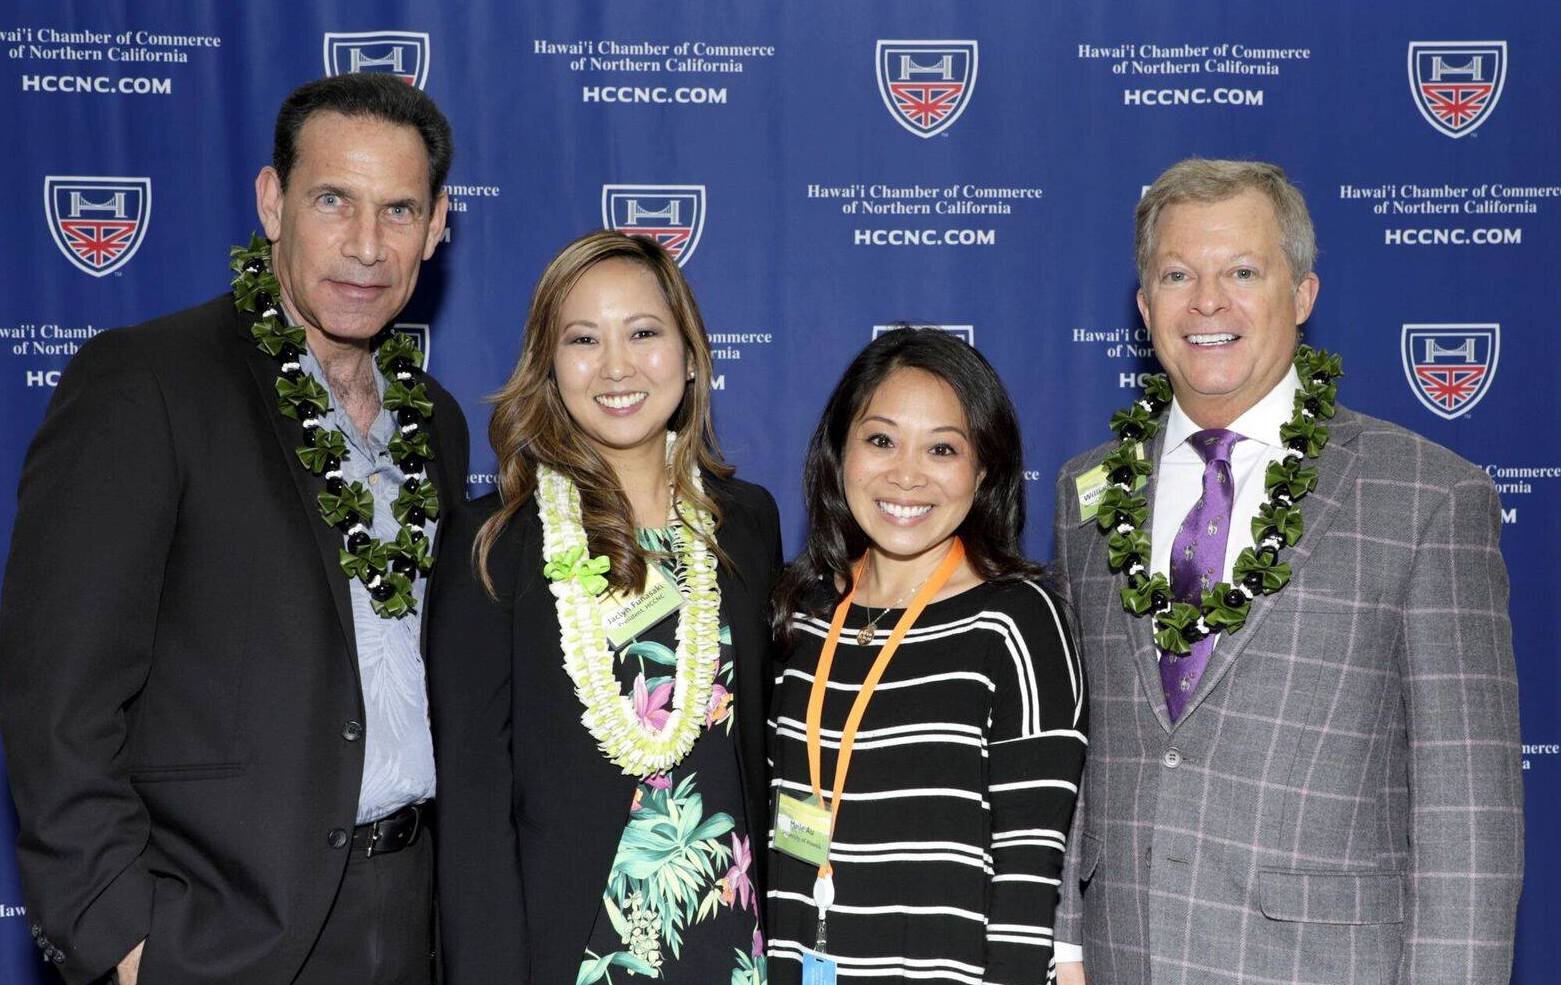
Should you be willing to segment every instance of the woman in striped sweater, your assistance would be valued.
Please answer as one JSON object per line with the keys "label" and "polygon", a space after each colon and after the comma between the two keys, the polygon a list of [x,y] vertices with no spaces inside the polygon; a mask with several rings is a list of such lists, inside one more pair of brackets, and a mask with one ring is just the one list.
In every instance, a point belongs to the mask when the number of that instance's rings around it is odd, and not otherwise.
{"label": "woman in striped sweater", "polygon": [[813,985],[854,980],[1016,985],[1053,981],[1052,918],[1086,742],[1084,684],[1062,604],[1019,548],[1025,506],[1018,430],[1012,404],[994,370],[976,350],[938,330],[904,329],[880,336],[855,359],[833,393],[809,447],[804,480],[810,523],[806,547],[777,588],[776,630],[786,652],[771,708],[772,810],[770,885],[767,904],[771,982]]}

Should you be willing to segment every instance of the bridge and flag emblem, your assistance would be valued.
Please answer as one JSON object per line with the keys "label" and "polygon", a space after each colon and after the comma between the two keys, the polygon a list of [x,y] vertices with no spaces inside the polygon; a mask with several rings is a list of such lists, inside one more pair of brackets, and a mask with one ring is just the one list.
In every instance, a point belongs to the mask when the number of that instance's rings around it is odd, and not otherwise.
{"label": "bridge and flag emblem", "polygon": [[326,32],[324,36],[324,67],[326,75],[333,76],[362,72],[381,72],[393,74],[419,89],[423,89],[427,80],[430,58],[430,35],[425,32],[393,31],[371,32]]}
{"label": "bridge and flag emblem", "polygon": [[1412,94],[1422,115],[1431,126],[1449,137],[1460,138],[1472,133],[1488,119],[1500,99],[1507,67],[1507,43],[1503,41],[1466,41],[1462,42],[1410,42],[1408,50],[1408,68]]}
{"label": "bridge and flag emblem", "polygon": [[978,43],[973,40],[878,40],[876,48],[876,70],[880,94],[891,115],[903,127],[919,137],[928,138],[943,132],[953,125],[968,105],[976,82],[978,62]]}
{"label": "bridge and flag emblem", "polygon": [[145,177],[57,176],[45,176],[44,203],[49,230],[61,252],[80,270],[95,277],[103,277],[123,267],[135,254],[144,240],[149,223],[151,204],[151,179]]}
{"label": "bridge and flag emblem", "polygon": [[1489,390],[1497,369],[1499,355],[1500,325],[1494,324],[1404,324],[1402,331],[1402,357],[1406,376],[1412,390],[1423,405],[1442,418],[1451,420],[1472,410]]}
{"label": "bridge and flag emblem", "polygon": [[605,184],[602,190],[602,220],[604,227],[632,235],[648,237],[663,246],[680,266],[686,265],[699,245],[706,212],[706,190],[704,185],[647,185]]}

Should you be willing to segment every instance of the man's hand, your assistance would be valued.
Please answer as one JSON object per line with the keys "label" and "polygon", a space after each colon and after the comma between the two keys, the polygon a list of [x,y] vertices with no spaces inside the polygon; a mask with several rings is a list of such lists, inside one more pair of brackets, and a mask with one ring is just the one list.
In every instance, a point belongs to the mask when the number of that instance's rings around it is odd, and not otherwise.
{"label": "man's hand", "polygon": [[1087,985],[1083,962],[1057,963],[1057,972],[1056,981],[1057,985]]}
{"label": "man's hand", "polygon": [[142,940],[126,956],[116,967],[115,978],[117,985],[137,985],[141,958],[144,949],[145,939]]}

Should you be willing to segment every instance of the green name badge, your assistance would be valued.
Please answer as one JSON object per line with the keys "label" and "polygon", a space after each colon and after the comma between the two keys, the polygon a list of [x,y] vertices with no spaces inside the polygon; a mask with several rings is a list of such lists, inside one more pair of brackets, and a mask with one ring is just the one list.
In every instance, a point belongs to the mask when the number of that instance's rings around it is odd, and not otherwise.
{"label": "green name badge", "polygon": [[612,592],[599,599],[607,641],[614,650],[620,649],[636,639],[645,631],[679,610],[683,604],[683,598],[676,584],[659,564],[649,562],[645,591],[636,595]]}
{"label": "green name badge", "polygon": [[779,851],[815,866],[823,866],[828,860],[831,820],[830,811],[822,805],[821,799],[814,795],[804,799],[783,793],[778,793],[775,832],[775,845]]}
{"label": "green name badge", "polygon": [[[1104,467],[1097,466],[1075,477],[1075,481],[1079,512],[1079,523],[1082,524],[1095,518],[1100,500],[1110,484]],[[1134,487],[1135,491],[1143,487],[1148,480],[1144,475],[1138,475]],[[1142,442],[1135,444],[1137,458],[1141,460],[1145,457]]]}

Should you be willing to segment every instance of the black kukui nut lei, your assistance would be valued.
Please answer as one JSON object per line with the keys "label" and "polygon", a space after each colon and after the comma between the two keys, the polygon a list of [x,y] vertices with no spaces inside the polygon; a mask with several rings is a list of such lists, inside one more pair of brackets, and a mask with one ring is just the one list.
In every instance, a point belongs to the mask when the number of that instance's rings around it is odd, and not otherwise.
{"label": "black kukui nut lei", "polygon": [[[1293,432],[1283,442],[1288,451],[1264,478],[1268,499],[1263,516],[1273,516],[1273,510],[1291,511],[1294,516],[1284,521],[1286,534],[1272,524],[1263,528],[1254,547],[1244,549],[1235,561],[1234,584],[1221,582],[1204,591],[1194,619],[1183,615],[1189,606],[1172,602],[1169,581],[1163,572],[1145,576],[1140,555],[1128,553],[1107,564],[1111,571],[1124,574],[1123,606],[1131,615],[1154,615],[1156,645],[1174,655],[1186,654],[1198,639],[1221,632],[1234,633],[1244,625],[1254,597],[1278,592],[1290,581],[1290,566],[1280,561],[1280,546],[1298,543],[1302,530],[1301,514],[1292,510],[1316,483],[1316,468],[1301,468],[1300,459],[1318,457],[1328,441],[1328,431],[1322,422],[1335,414],[1333,381],[1343,375],[1339,356],[1303,345],[1298,348],[1294,361],[1301,384],[1295,395],[1293,414],[1285,429]],[[1171,389],[1168,377],[1160,373],[1147,381],[1142,397],[1112,417],[1112,425],[1121,442],[1108,458],[1109,463],[1128,443],[1151,440],[1160,429],[1159,417],[1170,404]],[[1119,464],[1106,474],[1109,485],[1126,497],[1097,512],[1097,524],[1104,536],[1131,535],[1139,528],[1134,516],[1147,515],[1147,498],[1134,490],[1135,470]]]}

